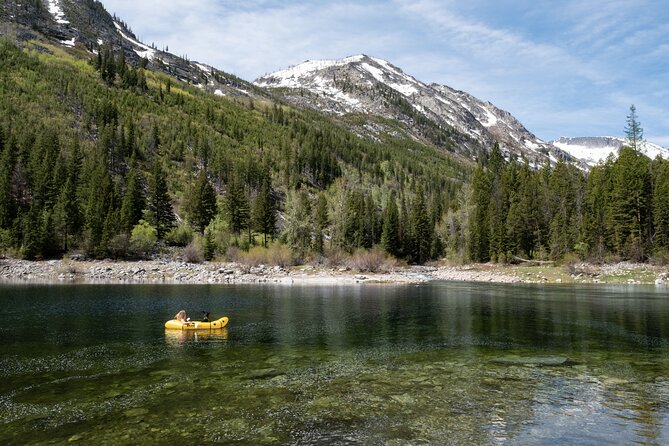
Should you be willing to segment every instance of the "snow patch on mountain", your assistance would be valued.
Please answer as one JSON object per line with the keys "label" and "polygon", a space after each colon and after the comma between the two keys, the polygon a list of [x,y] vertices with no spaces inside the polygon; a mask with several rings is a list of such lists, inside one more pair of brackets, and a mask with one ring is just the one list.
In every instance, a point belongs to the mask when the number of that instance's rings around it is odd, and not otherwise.
{"label": "snow patch on mountain", "polygon": [[140,49],[134,49],[134,52],[141,58],[146,58],[149,60],[153,60],[155,56],[156,50],[152,48],[125,34],[123,27],[116,22],[114,22],[115,27],[119,33],[123,38],[139,48]]}
{"label": "snow patch on mountain", "polygon": [[76,38],[74,37],[70,38],[72,39],[61,41],[61,44],[68,47],[74,47],[75,45]]}
{"label": "snow patch on mountain", "polygon": [[[435,138],[435,128],[448,132],[450,127],[458,133],[452,134],[458,151],[469,156],[476,156],[481,149],[488,150],[497,142],[504,153],[525,157],[533,163],[542,163],[548,159],[571,158],[568,154],[539,139],[529,131],[509,113],[466,93],[446,86],[434,84],[428,85],[405,73],[399,68],[384,60],[364,55],[358,55],[339,60],[309,61],[262,77],[254,81],[256,85],[266,88],[289,88],[281,93],[287,100],[298,105],[312,107],[324,112],[341,114],[354,112],[375,115],[402,122],[407,136],[414,138]],[[426,130],[425,124],[416,114],[424,116],[433,125],[432,130]],[[431,140],[442,145],[444,140],[439,137]],[[408,111],[407,104],[416,112]],[[393,96],[391,91],[399,94]]]}
{"label": "snow patch on mountain", "polygon": [[50,13],[53,17],[56,23],[63,24],[69,24],[70,22],[65,19],[65,15],[59,0],[48,0],[48,8]]}
{"label": "snow patch on mountain", "polygon": [[[573,138],[563,137],[551,142],[553,145],[581,160],[591,167],[606,161],[609,156],[616,157],[621,147],[627,144],[626,138],[606,136],[604,137],[575,137]],[[669,149],[647,141],[643,141],[639,146],[640,152],[653,159],[659,156],[665,159],[669,159]]]}
{"label": "snow patch on mountain", "polygon": [[300,78],[316,71],[319,71],[334,67],[346,65],[353,62],[359,62],[362,56],[352,56],[347,58],[339,60],[316,60],[314,61],[308,60],[301,64],[290,67],[288,69],[275,72],[256,81],[256,85],[263,87],[270,87],[275,88],[279,87],[296,88],[300,88]]}

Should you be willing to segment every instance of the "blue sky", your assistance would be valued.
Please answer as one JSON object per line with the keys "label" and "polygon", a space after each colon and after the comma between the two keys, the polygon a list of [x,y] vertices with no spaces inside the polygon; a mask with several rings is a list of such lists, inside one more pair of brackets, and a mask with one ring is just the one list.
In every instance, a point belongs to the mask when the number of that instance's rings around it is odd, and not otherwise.
{"label": "blue sky", "polygon": [[162,47],[168,45],[171,52],[211,65],[249,80],[309,59],[335,59],[362,53],[385,59],[422,81],[440,83],[472,94],[512,113],[531,131],[542,139],[549,140],[562,136],[622,136],[630,105],[634,103],[647,140],[669,147],[669,3],[663,0],[440,0],[305,1],[301,0],[102,0],[104,5],[127,22],[139,38]]}

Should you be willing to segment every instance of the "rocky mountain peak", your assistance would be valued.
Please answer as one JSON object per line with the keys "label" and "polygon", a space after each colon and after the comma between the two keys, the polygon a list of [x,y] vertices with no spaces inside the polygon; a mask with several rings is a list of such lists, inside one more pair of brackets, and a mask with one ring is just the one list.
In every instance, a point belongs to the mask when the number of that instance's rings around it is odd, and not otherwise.
{"label": "rocky mountain peak", "polygon": [[[260,87],[274,89],[288,101],[297,105],[306,106],[330,113],[342,115],[353,113],[361,113],[399,121],[403,126],[404,133],[411,138],[424,140],[470,157],[476,157],[483,151],[489,151],[496,142],[508,156],[526,157],[530,162],[541,164],[547,160],[572,159],[570,155],[536,137],[509,113],[471,95],[444,85],[427,84],[406,73],[401,69],[385,60],[362,54],[338,60],[321,60],[309,61],[259,78],[254,83]],[[376,129],[382,132],[386,130],[382,127]]]}
{"label": "rocky mountain peak", "polygon": [[[54,43],[77,50],[88,51],[92,56],[108,46],[116,53],[123,52],[128,63],[136,65],[143,63],[151,70],[164,73],[215,94],[248,97],[266,96],[263,92],[249,83],[210,66],[189,60],[187,57],[177,56],[152,44],[142,43],[126,23],[109,13],[98,0],[3,0],[0,4],[0,35],[7,35],[19,42],[36,42],[45,38]],[[41,50],[48,51],[48,47]]]}

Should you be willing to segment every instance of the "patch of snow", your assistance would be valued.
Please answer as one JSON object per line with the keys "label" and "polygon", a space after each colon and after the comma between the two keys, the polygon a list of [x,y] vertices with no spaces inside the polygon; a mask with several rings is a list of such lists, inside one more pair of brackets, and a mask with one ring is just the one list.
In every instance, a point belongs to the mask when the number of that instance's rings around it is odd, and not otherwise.
{"label": "patch of snow", "polygon": [[97,39],[97,41],[98,45],[102,46],[104,43],[105,42],[101,39]]}
{"label": "patch of snow", "polygon": [[397,68],[393,66],[388,62],[382,59],[372,57],[371,59],[380,65],[385,69],[395,74],[410,83],[417,84],[422,84],[411,76],[405,73]]}
{"label": "patch of snow", "polygon": [[123,32],[123,28],[115,21],[114,24],[118,31],[124,39],[128,41],[141,48],[140,50],[134,50],[136,54],[140,57],[149,59],[150,60],[154,59],[156,50],[128,36]]}
{"label": "patch of snow", "polygon": [[[367,63],[362,63],[360,66],[374,77],[378,81],[387,85],[405,96],[410,96],[418,92],[418,89],[414,86],[409,84],[389,83],[386,78],[384,71]],[[397,74],[403,74],[396,71],[398,70],[393,69],[388,63],[380,59],[373,59],[384,66],[390,71]],[[403,75],[402,77],[406,79]]]}
{"label": "patch of snow", "polygon": [[225,96],[225,94],[219,89],[218,89],[214,91],[214,95],[219,96]]}
{"label": "patch of snow", "polygon": [[418,89],[413,86],[413,85],[401,84],[393,83],[387,85],[405,96],[410,96],[414,94],[418,93]]}
{"label": "patch of snow", "polygon": [[603,144],[588,142],[587,138],[571,140],[562,138],[559,140],[553,141],[553,145],[575,157],[582,160],[587,164],[591,166],[604,162],[612,153],[616,157],[619,150],[623,143],[623,141],[616,138],[606,138],[602,140]]}
{"label": "patch of snow", "polygon": [[342,66],[352,62],[359,62],[365,56],[360,55],[338,60],[318,60],[312,61],[308,60],[303,63],[284,70],[278,71],[267,76],[262,81],[256,81],[256,85],[263,87],[279,87],[296,88],[300,86],[298,79],[317,71],[336,66]]}
{"label": "patch of snow", "polygon": [[73,37],[72,39],[68,40],[61,41],[61,44],[68,47],[74,47],[75,45],[75,38]]}
{"label": "patch of snow", "polygon": [[528,149],[536,151],[537,150],[540,148],[539,144],[529,140],[525,140],[525,145]]}
{"label": "patch of snow", "polygon": [[196,66],[206,74],[209,74],[211,71],[211,67],[208,66],[203,64],[197,63],[195,63]]}
{"label": "patch of snow", "polygon": [[380,82],[384,83],[385,81],[384,74],[382,70],[367,63],[362,63],[360,66],[366,71],[370,73],[374,78]]}
{"label": "patch of snow", "polygon": [[59,0],[48,0],[48,7],[49,11],[54,18],[55,22],[61,24],[69,24],[69,21],[65,19],[65,15],[61,6]]}
{"label": "patch of snow", "polygon": [[497,117],[487,108],[483,107],[483,109],[486,114],[486,120],[485,122],[481,121],[481,124],[485,127],[490,127],[495,125],[499,122],[498,121]]}

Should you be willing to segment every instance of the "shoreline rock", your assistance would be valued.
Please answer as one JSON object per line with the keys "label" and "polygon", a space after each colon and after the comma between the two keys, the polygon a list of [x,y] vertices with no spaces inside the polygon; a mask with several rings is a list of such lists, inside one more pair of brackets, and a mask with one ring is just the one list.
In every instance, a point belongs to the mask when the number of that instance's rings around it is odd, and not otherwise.
{"label": "shoreline rock", "polygon": [[[265,283],[295,285],[380,284],[416,284],[434,281],[450,281],[504,283],[564,283],[563,277],[553,275],[550,279],[542,274],[516,269],[510,266],[487,264],[480,264],[457,266],[413,266],[398,268],[386,273],[373,273],[353,271],[347,268],[304,265],[290,268],[263,265],[251,266],[228,262],[208,262],[196,264],[164,259],[129,261],[95,260],[64,260],[30,261],[11,259],[0,259],[0,283],[25,283],[64,284],[73,283],[92,284],[96,283],[105,284],[224,284]],[[649,270],[647,265],[625,263],[614,265],[579,265],[579,271],[587,271],[588,283],[607,283],[598,279],[604,274],[615,276],[630,270]],[[669,285],[669,273],[666,268],[652,274],[645,283],[660,285]],[[572,283],[585,283],[582,274],[571,274]],[[626,284],[636,284],[642,282],[629,279]]]}

